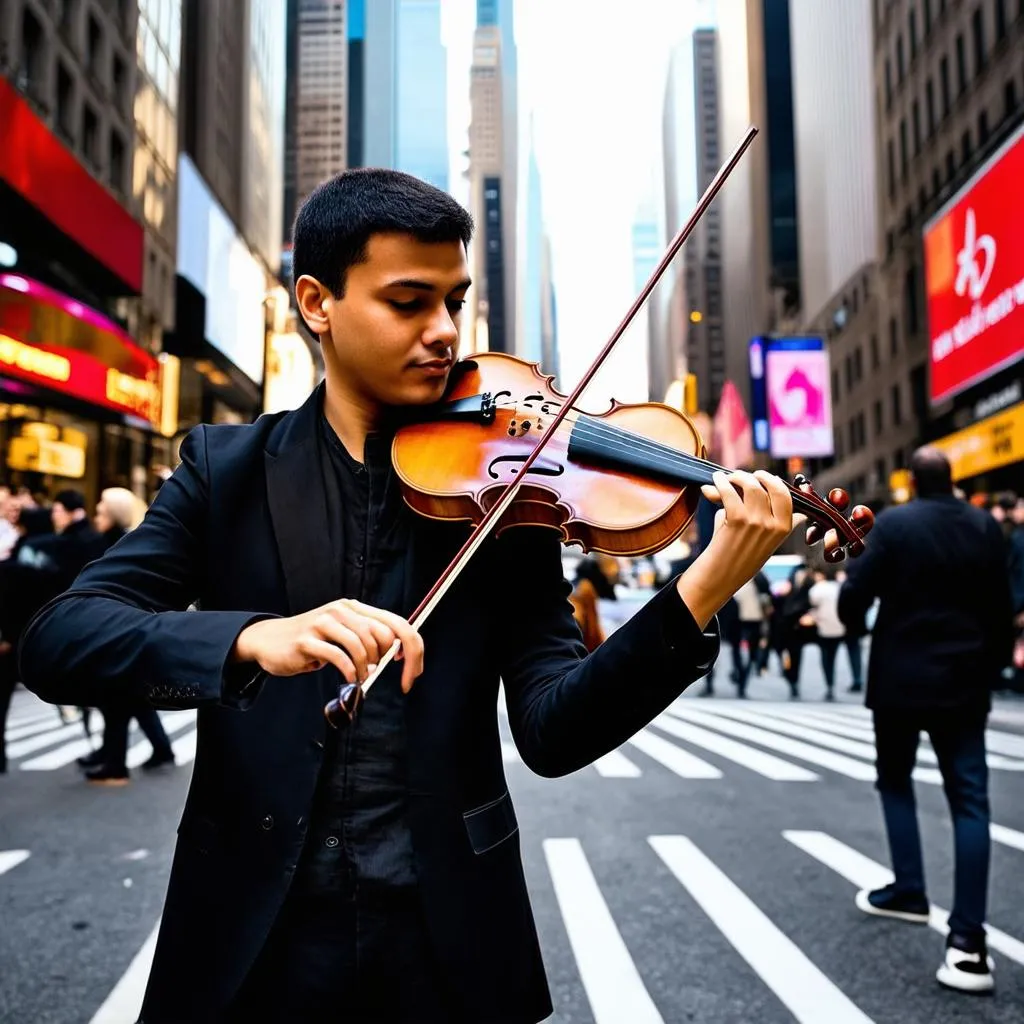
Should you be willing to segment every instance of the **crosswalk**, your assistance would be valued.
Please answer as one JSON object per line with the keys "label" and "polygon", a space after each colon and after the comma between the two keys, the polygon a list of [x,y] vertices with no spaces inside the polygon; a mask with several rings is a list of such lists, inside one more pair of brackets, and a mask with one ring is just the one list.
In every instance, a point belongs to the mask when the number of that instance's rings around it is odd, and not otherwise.
{"label": "crosswalk", "polygon": [[[90,735],[86,736],[84,724],[76,710],[69,721],[62,721],[55,707],[44,703],[31,695],[19,691],[5,730],[6,753],[9,764],[16,770],[37,772],[63,769],[99,747],[103,730],[103,720],[100,712],[93,711],[89,725]],[[196,726],[197,713],[193,710],[159,712],[165,730],[171,739],[177,766],[187,765],[195,759],[197,741]],[[149,758],[152,752],[151,746],[133,722],[126,761],[128,769],[137,768]]]}
{"label": "crosswalk", "polygon": [[[681,698],[620,748],[581,771],[606,778],[639,779],[660,768],[686,780],[721,780],[736,768],[775,782],[815,783],[829,773],[862,782],[876,782],[874,734],[869,710],[854,704],[814,705],[717,699],[707,702]],[[1024,735],[991,728],[986,733],[988,767],[991,771],[1024,772]],[[938,758],[923,734],[913,775],[916,782],[941,787]],[[521,760],[513,742],[505,740],[502,745],[504,762],[517,765]]]}
{"label": "crosswalk", "polygon": [[[535,898],[550,883],[558,916],[542,915],[541,936],[547,962],[567,958],[595,1024],[654,1024],[681,1019],[688,992],[670,983],[683,958],[699,958],[714,946],[707,930],[712,927],[754,976],[739,998],[730,983],[730,998],[763,1007],[768,992],[798,1024],[874,1024],[868,994],[874,982],[851,991],[851,976],[789,919],[777,920],[779,901],[767,898],[771,910],[758,904],[767,887],[774,893],[784,886],[790,905],[806,902],[804,910],[826,920],[829,929],[857,943],[860,928],[900,929],[909,954],[890,969],[910,972],[914,963],[938,964],[942,943],[928,936],[927,930],[865,917],[853,907],[855,889],[880,887],[893,880],[890,871],[854,845],[823,831],[785,830],[771,836],[784,855],[767,860],[772,878],[738,881],[689,835],[659,834],[628,840],[617,851],[616,860],[645,877],[655,877],[660,889],[655,901],[633,906],[618,898],[621,878],[605,857],[604,842],[563,835],[540,840],[542,858],[526,858],[533,865],[528,875]],[[110,1024],[136,1018],[152,961],[158,930],[155,926],[139,949],[124,959],[130,964],[90,1019],[90,1024]],[[1024,978],[1024,941],[990,924],[986,932],[1000,982],[1016,989]],[[930,972],[900,978],[900,989],[887,996],[888,1019],[912,1019],[922,987],[933,984]],[[28,851],[0,851],[0,876],[20,869],[28,859]],[[656,964],[651,962],[651,945],[643,936],[652,931],[675,933],[679,940],[658,948]],[[940,936],[947,934],[948,911],[933,904],[929,925]],[[993,917],[1007,910],[993,897]],[[828,902],[805,893],[830,891]],[[731,975],[733,968],[719,960],[715,967]],[[735,1019],[755,1019],[744,1010]],[[809,885],[794,885],[796,874]]]}

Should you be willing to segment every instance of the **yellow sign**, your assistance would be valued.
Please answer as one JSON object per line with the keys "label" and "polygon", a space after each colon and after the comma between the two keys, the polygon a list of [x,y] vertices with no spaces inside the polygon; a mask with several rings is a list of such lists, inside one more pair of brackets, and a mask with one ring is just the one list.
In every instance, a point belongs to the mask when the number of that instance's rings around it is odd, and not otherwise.
{"label": "yellow sign", "polygon": [[138,415],[154,423],[159,423],[160,419],[159,405],[160,401],[160,391],[157,382],[139,378],[110,367],[106,373],[106,395],[107,399],[133,411]]}
{"label": "yellow sign", "polygon": [[56,381],[65,382],[71,378],[71,361],[64,357],[23,343],[0,333],[0,366],[6,364]]}
{"label": "yellow sign", "polygon": [[66,442],[43,439],[36,436],[19,436],[11,438],[9,442],[7,464],[11,469],[30,471],[72,479],[82,478],[85,473],[86,453],[84,449]]}
{"label": "yellow sign", "polygon": [[912,492],[912,482],[909,470],[902,468],[893,471],[889,478],[889,485],[891,498],[894,503],[904,503],[910,500]]}
{"label": "yellow sign", "polygon": [[1024,403],[1019,403],[1005,411],[934,442],[935,446],[943,450],[951,462],[953,480],[959,481],[1024,459]]}

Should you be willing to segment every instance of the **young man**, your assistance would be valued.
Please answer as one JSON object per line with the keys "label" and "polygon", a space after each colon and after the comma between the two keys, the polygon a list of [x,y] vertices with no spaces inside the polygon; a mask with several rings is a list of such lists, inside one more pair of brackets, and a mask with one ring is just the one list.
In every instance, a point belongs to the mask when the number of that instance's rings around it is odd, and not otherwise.
{"label": "young man", "polygon": [[[25,684],[48,700],[84,705],[137,694],[162,707],[199,709],[199,745],[144,1009],[145,1023],[239,1020],[541,1021],[551,1005],[521,866],[516,819],[504,779],[496,710],[499,679],[503,681],[511,729],[526,765],[546,777],[570,773],[620,745],[705,672],[719,650],[713,614],[764,562],[792,529],[791,496],[780,480],[765,474],[715,478],[725,514],[706,551],[600,648],[587,657],[563,580],[558,538],[551,532],[520,527],[485,545],[418,635],[406,619],[466,537],[467,527],[420,519],[403,504],[388,457],[395,410],[440,401],[458,352],[460,312],[467,290],[471,218],[450,196],[396,171],[347,171],[316,189],[299,212],[293,236],[298,312],[323,345],[327,380],[300,409],[242,426],[199,426],[183,441],[180,467],[163,486],[146,519],[34,621],[22,646]],[[397,638],[404,656],[377,681],[352,727],[327,729],[322,710],[341,679],[361,680]]]}

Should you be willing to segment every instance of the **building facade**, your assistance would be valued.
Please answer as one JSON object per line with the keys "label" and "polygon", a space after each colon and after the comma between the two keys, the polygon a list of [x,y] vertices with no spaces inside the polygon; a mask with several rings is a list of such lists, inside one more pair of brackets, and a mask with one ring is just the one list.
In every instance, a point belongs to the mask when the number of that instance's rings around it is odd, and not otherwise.
{"label": "building facade", "polygon": [[[1021,360],[990,370],[944,401],[930,401],[931,366],[923,236],[930,221],[954,199],[1019,128],[1024,117],[1024,64],[1020,57],[1024,43],[1024,7],[1019,0],[873,0],[874,72],[879,190],[878,219],[880,245],[878,348],[883,369],[869,383],[872,405],[879,403],[883,416],[865,434],[870,459],[890,473],[904,470],[914,445],[982,425],[993,408],[990,398],[1020,387]],[[971,476],[958,478],[965,491],[1024,488],[1019,460],[1003,466],[998,458],[971,464]],[[1011,189],[1001,199],[1003,217],[1019,210],[1023,195]],[[1021,261],[1019,236],[999,259]],[[978,444],[990,443],[979,434]],[[1024,409],[1016,413],[1024,422]]]}
{"label": "building facade", "polygon": [[[140,32],[148,22],[135,5],[44,4],[31,0],[13,0],[0,9],[0,327],[0,477],[7,484],[51,495],[64,486],[78,487],[92,504],[103,486],[123,485],[148,498],[153,464],[167,457],[167,441],[161,434],[161,367],[155,355],[170,311],[166,287],[167,253],[162,243],[173,224],[173,205],[166,201],[172,185],[160,174],[174,148],[173,109],[145,123],[154,156],[153,174],[137,178],[136,122],[148,94],[148,71],[168,89],[175,69],[172,52]],[[142,45],[143,73],[137,69],[136,46]],[[173,50],[173,28],[169,19],[165,40]]]}

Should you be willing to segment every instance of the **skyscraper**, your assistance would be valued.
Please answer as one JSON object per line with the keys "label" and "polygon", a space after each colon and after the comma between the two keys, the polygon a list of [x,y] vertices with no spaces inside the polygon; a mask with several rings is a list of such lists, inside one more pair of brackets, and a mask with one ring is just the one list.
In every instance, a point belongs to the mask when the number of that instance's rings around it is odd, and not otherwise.
{"label": "skyscraper", "polygon": [[471,207],[478,227],[474,258],[474,286],[478,335],[470,344],[480,343],[480,323],[486,324],[487,345],[491,350],[511,352],[515,348],[516,262],[517,145],[516,60],[511,0],[478,0],[471,75],[470,178]]}
{"label": "skyscraper", "polygon": [[288,0],[287,27],[288,72],[287,83],[284,225],[285,240],[289,243],[295,214],[304,199],[320,182],[346,167],[349,118],[347,7],[346,0]]}
{"label": "skyscraper", "polygon": [[400,0],[398,15],[397,153],[395,166],[447,191],[449,186],[447,114],[447,56],[441,37],[441,0]]}
{"label": "skyscraper", "polygon": [[527,158],[527,176],[524,200],[524,219],[522,257],[523,269],[520,316],[521,344],[517,345],[517,354],[524,359],[541,362],[543,358],[542,322],[543,218],[540,175],[532,143]]}

